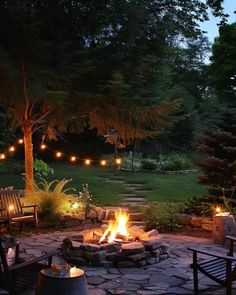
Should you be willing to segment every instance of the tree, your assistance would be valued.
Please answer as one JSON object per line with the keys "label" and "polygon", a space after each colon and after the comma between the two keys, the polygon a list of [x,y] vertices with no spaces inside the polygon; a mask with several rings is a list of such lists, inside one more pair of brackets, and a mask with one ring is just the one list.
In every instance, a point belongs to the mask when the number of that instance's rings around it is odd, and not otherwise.
{"label": "tree", "polygon": [[223,108],[225,109],[220,109],[220,116],[214,128],[210,129],[206,129],[202,136],[198,139],[200,143],[198,149],[204,156],[199,164],[199,166],[204,173],[204,175],[199,177],[199,182],[202,184],[207,185],[211,200],[214,200],[214,197],[219,200],[219,198],[222,194],[223,188],[225,191],[225,197],[235,199],[236,197],[236,192],[235,188],[236,184],[236,115],[236,109]]}
{"label": "tree", "polygon": [[220,34],[218,38],[216,38],[212,48],[212,52],[211,63],[208,69],[208,79],[210,84],[216,91],[216,93],[221,103],[222,102],[228,104],[228,106],[235,107],[236,105],[236,49],[236,23],[231,24],[226,24],[221,27],[219,32]]}

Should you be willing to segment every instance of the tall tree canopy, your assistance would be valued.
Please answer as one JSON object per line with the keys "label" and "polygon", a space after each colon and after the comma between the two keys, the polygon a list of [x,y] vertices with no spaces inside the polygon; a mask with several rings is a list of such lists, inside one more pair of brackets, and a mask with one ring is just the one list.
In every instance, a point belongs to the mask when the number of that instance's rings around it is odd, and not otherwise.
{"label": "tall tree canopy", "polygon": [[[8,0],[0,2],[0,25],[2,29],[0,33],[0,103],[14,128],[21,127],[24,134],[26,169],[26,190],[32,189],[33,177],[32,134],[37,131],[54,136],[55,132],[69,130],[79,132],[85,124],[97,128],[99,135],[107,132],[112,128],[117,130],[119,139],[125,143],[129,143],[135,138],[142,138],[159,133],[169,124],[177,120],[169,115],[180,105],[176,92],[169,97],[162,95],[159,100],[156,98],[164,88],[162,78],[167,72],[171,73],[171,82],[176,90],[181,75],[187,79],[189,74],[195,75],[194,66],[190,67],[188,56],[193,62],[194,42],[200,42],[201,34],[198,23],[208,18],[206,10],[209,6],[217,14],[222,14],[221,1],[181,0],[165,0],[161,1],[151,0],[107,0],[103,1],[93,0],[89,1],[81,0]],[[182,85],[182,94],[188,87],[186,98],[191,91],[198,95],[196,83],[194,88]],[[186,68],[183,72],[174,65],[178,63]],[[185,42],[189,43],[185,50],[182,46]],[[166,99],[175,101],[161,103]],[[169,67],[164,67],[168,61]]]}
{"label": "tall tree canopy", "polygon": [[218,97],[221,102],[226,103],[230,106],[236,106],[236,23],[231,24],[226,24],[220,28],[220,35],[215,41],[213,45],[213,50],[211,59],[211,63],[208,70],[209,77],[209,81],[216,91]]}

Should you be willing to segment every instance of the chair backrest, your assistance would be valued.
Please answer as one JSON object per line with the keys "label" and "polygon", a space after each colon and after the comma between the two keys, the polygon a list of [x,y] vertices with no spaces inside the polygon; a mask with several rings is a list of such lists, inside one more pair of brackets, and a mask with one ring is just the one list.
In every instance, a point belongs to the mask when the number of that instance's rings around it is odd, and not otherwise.
{"label": "chair backrest", "polygon": [[8,215],[8,211],[11,216],[20,216],[23,214],[22,209],[22,207],[20,201],[20,191],[18,190],[11,190],[3,189],[5,190],[0,190],[0,218],[1,216],[3,217]]}

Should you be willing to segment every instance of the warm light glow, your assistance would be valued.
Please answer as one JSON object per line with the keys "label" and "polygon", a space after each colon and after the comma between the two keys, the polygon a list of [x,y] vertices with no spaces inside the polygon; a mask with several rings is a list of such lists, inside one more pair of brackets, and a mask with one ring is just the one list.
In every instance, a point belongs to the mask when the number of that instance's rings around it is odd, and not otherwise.
{"label": "warm light glow", "polygon": [[106,160],[101,160],[101,164],[102,166],[106,166]]}
{"label": "warm light glow", "polygon": [[45,144],[41,144],[40,149],[45,150],[46,149],[46,145]]}
{"label": "warm light glow", "polygon": [[4,160],[6,158],[5,154],[0,154],[0,160]]}
{"label": "warm light glow", "polygon": [[56,152],[56,156],[57,158],[61,158],[62,157],[62,153],[60,152]]}
{"label": "warm light glow", "polygon": [[115,220],[111,220],[108,225],[107,229],[105,230],[103,235],[100,239],[99,242],[105,241],[104,240],[107,236],[108,238],[108,243],[111,243],[116,240],[119,240],[115,237],[119,234],[123,236],[124,237],[128,238],[129,234],[128,235],[127,225],[129,217],[128,213],[126,211],[122,211],[122,209],[117,210],[119,211],[115,211]]}
{"label": "warm light glow", "polygon": [[73,203],[71,207],[73,208],[71,209],[77,209],[78,207],[78,203]]}
{"label": "warm light glow", "polygon": [[86,165],[90,165],[91,164],[91,160],[90,159],[86,159],[85,162]]}
{"label": "warm light glow", "polygon": [[18,139],[18,144],[23,144],[24,142],[25,141],[21,138],[22,139]]}
{"label": "warm light glow", "polygon": [[75,156],[71,156],[70,159],[71,162],[75,162],[76,161],[76,157]]}
{"label": "warm light glow", "polygon": [[117,158],[115,161],[116,164],[119,165],[123,162],[122,161],[121,158]]}
{"label": "warm light glow", "polygon": [[8,211],[13,211],[14,210],[14,206],[13,205],[9,205],[8,209],[10,210]]}
{"label": "warm light glow", "polygon": [[215,210],[217,214],[218,213],[221,213],[222,210],[221,209],[218,205]]}
{"label": "warm light glow", "polygon": [[14,152],[15,151],[15,147],[14,146],[10,146],[12,147],[9,147],[9,152]]}

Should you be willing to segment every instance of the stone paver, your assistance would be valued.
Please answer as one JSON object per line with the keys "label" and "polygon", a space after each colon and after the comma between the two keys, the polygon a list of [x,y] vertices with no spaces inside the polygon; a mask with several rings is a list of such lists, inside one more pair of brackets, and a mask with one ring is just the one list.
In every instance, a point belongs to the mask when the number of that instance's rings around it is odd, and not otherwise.
{"label": "stone paver", "polygon": [[[160,237],[161,242],[170,246],[171,257],[166,260],[152,265],[148,265],[138,268],[113,268],[82,267],[85,271],[87,278],[89,290],[89,295],[97,295],[120,294],[131,295],[135,294],[146,295],[156,295],[161,294],[172,295],[176,294],[193,295],[193,277],[190,265],[192,261],[192,253],[186,249],[190,246],[200,246],[207,250],[211,250],[217,248],[217,253],[225,253],[224,247],[213,245],[211,240],[207,239],[174,234],[162,234]],[[65,237],[78,234],[75,230],[72,232],[55,232],[50,234],[34,235],[30,237],[23,237],[19,238],[21,249],[21,257],[23,253],[26,260],[39,255],[45,251],[45,248],[56,250]],[[199,273],[200,285],[199,283],[200,294],[205,295],[215,294],[216,295],[221,295],[225,294],[225,289],[203,275]],[[56,257],[56,262],[62,262],[62,257]],[[236,295],[236,284],[234,284],[233,291]],[[28,294],[33,295],[33,290]]]}

